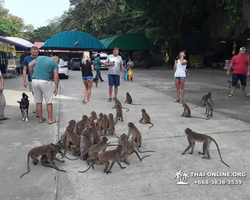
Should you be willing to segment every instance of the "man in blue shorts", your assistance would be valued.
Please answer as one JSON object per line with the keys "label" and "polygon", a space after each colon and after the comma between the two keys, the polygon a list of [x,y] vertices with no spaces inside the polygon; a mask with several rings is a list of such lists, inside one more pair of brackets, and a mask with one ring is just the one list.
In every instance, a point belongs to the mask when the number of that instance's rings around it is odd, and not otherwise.
{"label": "man in blue shorts", "polygon": [[[112,98],[112,94],[113,87],[114,85],[114,91],[115,95],[113,96],[117,97],[118,91],[118,86],[120,86],[120,71],[122,67],[122,74],[124,74],[124,70],[123,61],[121,57],[121,56],[117,55],[119,54],[119,48],[114,47],[113,54],[108,56],[104,65],[109,67],[108,72],[109,93],[109,97],[108,101],[111,102]],[[124,78],[124,75],[122,75],[122,78]]]}
{"label": "man in blue shorts", "polygon": [[[32,46],[30,50],[31,55],[25,57],[22,64],[23,66],[23,84],[25,88],[29,87],[29,91],[34,95],[32,87],[32,79],[28,68],[28,64],[36,58],[38,57],[39,50],[38,49],[36,46]],[[26,77],[28,74],[28,83]],[[35,111],[32,112],[35,113],[36,113],[36,109]]]}

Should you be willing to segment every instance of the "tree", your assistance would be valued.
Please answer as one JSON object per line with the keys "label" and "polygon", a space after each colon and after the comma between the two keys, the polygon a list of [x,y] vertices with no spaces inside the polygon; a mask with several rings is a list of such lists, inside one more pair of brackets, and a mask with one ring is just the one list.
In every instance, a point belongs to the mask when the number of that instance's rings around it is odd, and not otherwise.
{"label": "tree", "polygon": [[49,25],[47,26],[45,26],[37,28],[30,37],[29,40],[32,42],[38,41],[40,42],[44,42],[48,40],[48,39],[52,37],[56,34],[58,33],[54,31],[56,30],[51,26]]}
{"label": "tree", "polygon": [[8,21],[2,18],[0,18],[0,35],[3,36],[10,36],[15,34],[18,33],[18,29],[15,25]]}

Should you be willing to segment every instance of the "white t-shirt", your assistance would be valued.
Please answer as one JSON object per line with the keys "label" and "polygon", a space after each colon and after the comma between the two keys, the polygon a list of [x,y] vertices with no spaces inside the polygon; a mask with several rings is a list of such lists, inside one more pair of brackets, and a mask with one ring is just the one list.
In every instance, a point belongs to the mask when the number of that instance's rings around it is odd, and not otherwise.
{"label": "white t-shirt", "polygon": [[105,62],[108,63],[113,63],[113,61],[115,62],[115,66],[109,66],[108,73],[108,74],[119,75],[120,75],[121,66],[123,65],[123,61],[121,57],[122,56],[116,55],[118,56],[114,56],[113,53],[111,56],[110,54],[107,58]]}
{"label": "white t-shirt", "polygon": [[1,69],[0,71],[0,76],[2,76]]}
{"label": "white t-shirt", "polygon": [[176,70],[174,74],[174,77],[186,77],[186,71],[185,73],[186,68],[186,65],[182,65],[180,60],[181,59],[177,60],[177,65]]}

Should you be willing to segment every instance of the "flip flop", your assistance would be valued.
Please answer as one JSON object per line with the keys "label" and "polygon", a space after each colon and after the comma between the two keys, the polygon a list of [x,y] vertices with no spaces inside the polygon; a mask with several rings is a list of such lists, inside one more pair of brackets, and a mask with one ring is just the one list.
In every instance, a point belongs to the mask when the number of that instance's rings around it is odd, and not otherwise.
{"label": "flip flop", "polygon": [[112,100],[112,98],[110,98],[109,97],[108,102],[111,102]]}
{"label": "flip flop", "polygon": [[33,113],[37,113],[35,109],[33,112]]}
{"label": "flip flop", "polygon": [[48,123],[49,125],[59,122],[59,121],[55,119],[52,123]]}
{"label": "flip flop", "polygon": [[84,103],[86,103],[86,101],[84,100],[81,101]]}
{"label": "flip flop", "polygon": [[38,122],[41,123],[42,123],[46,121],[46,119],[44,117],[42,122]]}
{"label": "flip flop", "polygon": [[9,120],[11,118],[6,117],[1,119],[0,120]]}
{"label": "flip flop", "polygon": [[179,100],[174,100],[174,102],[180,102],[180,98]]}

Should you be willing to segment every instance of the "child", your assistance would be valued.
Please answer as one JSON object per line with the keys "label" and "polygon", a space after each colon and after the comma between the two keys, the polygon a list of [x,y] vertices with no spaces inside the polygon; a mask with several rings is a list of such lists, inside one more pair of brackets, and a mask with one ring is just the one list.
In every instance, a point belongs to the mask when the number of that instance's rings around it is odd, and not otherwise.
{"label": "child", "polygon": [[132,81],[133,79],[133,69],[132,71],[131,66],[128,71],[128,81]]}
{"label": "child", "polygon": [[129,68],[128,66],[124,68],[124,81],[128,81],[128,78],[127,80],[128,76],[128,72]]}

